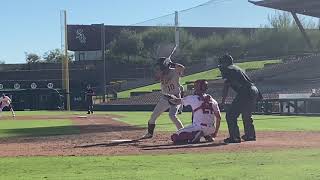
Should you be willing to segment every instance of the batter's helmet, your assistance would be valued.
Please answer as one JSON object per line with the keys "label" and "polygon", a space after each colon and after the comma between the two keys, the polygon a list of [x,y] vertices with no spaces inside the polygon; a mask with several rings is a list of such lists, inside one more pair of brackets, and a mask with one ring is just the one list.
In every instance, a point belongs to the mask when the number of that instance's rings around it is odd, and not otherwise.
{"label": "batter's helmet", "polygon": [[158,60],[156,66],[157,64],[160,68],[161,71],[162,69],[162,71],[166,69],[167,67],[164,63],[166,59],[166,57],[160,57]]}
{"label": "batter's helmet", "polygon": [[202,79],[203,80],[198,80],[194,82],[195,95],[196,94],[203,94],[207,91],[208,87],[208,82],[206,80]]}
{"label": "batter's helmet", "polygon": [[219,63],[219,67],[224,66],[228,66],[233,64],[233,59],[231,55],[225,54],[227,55],[223,55],[223,56],[219,58],[219,62],[217,63]]}
{"label": "batter's helmet", "polygon": [[164,57],[160,57],[157,62],[157,66],[158,64],[160,68],[160,70],[164,71],[163,70],[167,69],[173,64],[170,58]]}

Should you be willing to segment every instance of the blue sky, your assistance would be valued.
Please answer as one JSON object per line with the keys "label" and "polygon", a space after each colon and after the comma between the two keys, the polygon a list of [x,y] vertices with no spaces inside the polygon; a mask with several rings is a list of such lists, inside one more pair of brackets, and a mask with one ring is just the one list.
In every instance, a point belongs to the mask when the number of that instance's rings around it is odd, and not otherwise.
{"label": "blue sky", "polygon": [[[113,25],[130,25],[150,19],[158,17],[195,6],[208,1],[209,0],[89,0],[0,0],[1,5],[0,18],[1,29],[0,34],[0,60],[4,61],[8,64],[17,63],[24,63],[24,52],[35,53],[42,56],[46,51],[61,47],[61,42],[60,19],[60,10],[64,9],[67,10],[68,20],[68,24],[92,24],[103,23]],[[180,26],[211,26],[244,27],[257,27],[262,24],[267,24],[267,15],[276,11],[265,8],[255,6],[247,2],[247,0],[216,0],[212,4],[180,13]],[[157,21],[167,24],[173,22],[172,18],[164,18]],[[160,22],[151,22],[147,25],[155,25]]]}

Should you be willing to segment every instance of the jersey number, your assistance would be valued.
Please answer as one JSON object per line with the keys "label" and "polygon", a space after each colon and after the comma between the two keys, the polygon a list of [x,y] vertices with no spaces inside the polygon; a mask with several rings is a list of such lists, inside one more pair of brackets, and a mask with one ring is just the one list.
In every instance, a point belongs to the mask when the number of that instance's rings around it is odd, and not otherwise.
{"label": "jersey number", "polygon": [[171,91],[175,89],[175,86],[173,84],[169,84],[167,87],[169,92],[170,91]]}
{"label": "jersey number", "polygon": [[213,110],[212,105],[211,103],[207,104],[208,103],[203,103],[202,106],[203,114],[213,114]]}

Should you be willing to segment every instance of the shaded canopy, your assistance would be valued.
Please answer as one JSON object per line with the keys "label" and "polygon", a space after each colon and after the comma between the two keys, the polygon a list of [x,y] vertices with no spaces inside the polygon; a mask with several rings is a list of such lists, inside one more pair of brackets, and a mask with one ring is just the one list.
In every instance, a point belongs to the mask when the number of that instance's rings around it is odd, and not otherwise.
{"label": "shaded canopy", "polygon": [[320,18],[320,0],[268,0],[254,1],[250,0],[248,1],[256,5],[270,8],[275,9],[291,12],[304,15],[316,17]]}

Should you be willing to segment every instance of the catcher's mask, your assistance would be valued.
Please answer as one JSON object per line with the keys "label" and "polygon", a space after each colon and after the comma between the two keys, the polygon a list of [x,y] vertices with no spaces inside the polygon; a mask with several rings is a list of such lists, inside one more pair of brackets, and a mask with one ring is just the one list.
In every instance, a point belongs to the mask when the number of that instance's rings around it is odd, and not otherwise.
{"label": "catcher's mask", "polygon": [[206,92],[208,88],[208,82],[206,80],[202,79],[203,80],[198,80],[194,82],[194,94],[198,94],[198,95],[206,93]]}
{"label": "catcher's mask", "polygon": [[221,67],[225,67],[233,64],[233,59],[231,55],[225,54],[227,55],[223,55],[223,56],[219,58],[218,62],[218,66]]}

